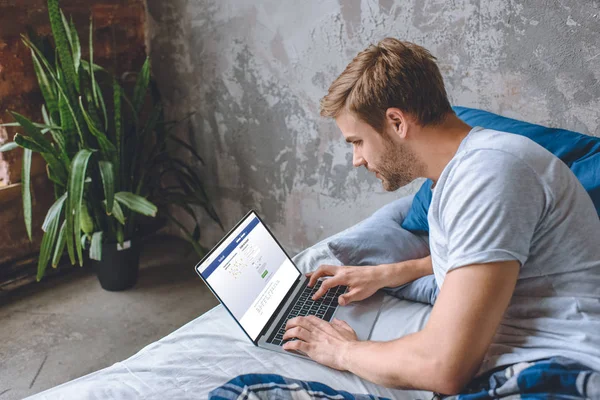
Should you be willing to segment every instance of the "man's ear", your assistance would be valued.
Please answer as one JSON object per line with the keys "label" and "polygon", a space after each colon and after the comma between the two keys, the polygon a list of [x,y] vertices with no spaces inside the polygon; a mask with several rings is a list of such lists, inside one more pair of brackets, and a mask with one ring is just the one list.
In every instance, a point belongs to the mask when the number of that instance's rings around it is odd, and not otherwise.
{"label": "man's ear", "polygon": [[388,128],[396,136],[401,139],[406,139],[408,131],[408,123],[407,115],[398,108],[387,108],[385,118],[385,123]]}

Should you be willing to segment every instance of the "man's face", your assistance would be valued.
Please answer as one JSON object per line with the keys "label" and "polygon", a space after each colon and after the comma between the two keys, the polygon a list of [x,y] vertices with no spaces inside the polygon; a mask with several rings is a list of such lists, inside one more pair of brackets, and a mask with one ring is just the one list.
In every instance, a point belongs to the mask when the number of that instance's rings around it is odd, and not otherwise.
{"label": "man's face", "polygon": [[382,182],[383,188],[387,191],[394,191],[418,177],[417,172],[418,162],[413,152],[399,140],[394,140],[394,131],[389,127],[384,128],[384,132],[380,134],[368,124],[349,112],[345,112],[336,118],[336,122],[347,142],[353,144],[353,166],[358,167],[363,166],[375,174]]}

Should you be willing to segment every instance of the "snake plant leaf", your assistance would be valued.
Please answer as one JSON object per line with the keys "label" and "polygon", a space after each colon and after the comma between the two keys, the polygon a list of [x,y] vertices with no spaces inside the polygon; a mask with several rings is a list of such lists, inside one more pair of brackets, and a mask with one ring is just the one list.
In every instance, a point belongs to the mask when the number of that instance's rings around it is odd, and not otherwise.
{"label": "snake plant leaf", "polygon": [[10,151],[15,149],[18,147],[19,147],[17,143],[13,141],[14,142],[9,142],[4,144],[0,146],[0,153]]}
{"label": "snake plant leaf", "polygon": [[15,143],[19,145],[20,147],[33,151],[33,152],[42,153],[46,152],[46,149],[45,149],[39,145],[30,138],[19,134],[17,133],[14,138]]}
{"label": "snake plant leaf", "polygon": [[121,176],[121,171],[124,169],[120,166],[123,161],[122,154],[122,141],[123,137],[122,132],[121,105],[121,100],[123,95],[123,91],[115,76],[113,79],[113,93],[114,115],[114,121],[115,143],[117,150],[117,163],[114,167],[117,169],[116,174],[117,178]]}
{"label": "snake plant leaf", "polygon": [[43,68],[38,57],[32,48],[30,49],[34,66],[35,71],[40,89],[46,103],[51,114],[58,115],[58,101],[55,89],[51,84],[46,73]]}
{"label": "snake plant leaf", "polygon": [[[117,220],[121,225],[125,225],[125,217],[123,211],[118,202],[114,202],[112,212],[112,214]],[[104,200],[103,203],[106,208],[106,200]]]}
{"label": "snake plant leaf", "polygon": [[54,39],[60,62],[66,83],[67,94],[69,99],[75,99],[75,90],[79,92],[79,84],[74,66],[73,57],[69,47],[70,46],[69,41],[68,31],[63,23],[59,6],[59,0],[48,0],[48,12]]}
{"label": "snake plant leaf", "polygon": [[[61,85],[61,77],[64,73],[61,76],[61,69],[57,67],[56,74],[54,73],[52,68],[39,49],[26,37],[22,36],[23,41],[25,45],[36,53],[42,62],[47,72],[55,83],[58,91],[58,95],[60,116],[61,123],[63,130],[67,130],[65,123],[66,117],[70,114],[72,119],[73,125],[77,131],[81,141],[85,143],[82,131],[81,130],[81,125],[75,112],[68,100],[68,95],[74,97],[73,90],[69,90],[65,91]],[[58,53],[58,47],[54,50]],[[58,0],[49,0],[49,2],[56,1]],[[61,100],[62,102],[62,109],[61,106]]]}
{"label": "snake plant leaf", "polygon": [[50,208],[47,213],[44,221],[42,225],[42,230],[46,233],[51,222],[61,214],[65,201],[67,197],[67,193],[65,193],[59,198],[55,202]]}
{"label": "snake plant leaf", "polygon": [[72,263],[74,263],[74,254],[76,250],[80,265],[83,266],[83,258],[82,249],[80,241],[81,211],[81,205],[82,205],[84,184],[89,160],[93,152],[88,149],[81,149],[75,156],[72,162],[69,176],[68,187],[68,196],[67,203],[68,207],[66,211],[67,225],[67,247]]}
{"label": "snake plant leaf", "polygon": [[52,262],[52,267],[55,268],[57,267],[64,250],[66,243],[66,220],[64,220],[59,231],[58,237],[54,251]]}
{"label": "snake plant leaf", "polygon": [[[46,110],[45,105],[42,105],[41,110],[45,125],[40,126],[38,123],[36,126],[41,127],[45,127],[49,131],[50,131],[53,138],[60,151],[61,159],[68,165],[70,164],[70,160],[67,153],[65,138],[62,131],[61,127],[54,126],[52,117],[49,116]],[[42,131],[44,134],[44,129]]]}
{"label": "snake plant leaf", "polygon": [[107,161],[99,161],[99,167],[103,184],[104,191],[106,202],[106,212],[108,215],[112,215],[114,201],[115,185],[114,176],[115,178],[113,164]]}
{"label": "snake plant leaf", "polygon": [[81,65],[84,69],[89,71],[90,65],[92,66],[93,71],[98,72],[102,72],[106,73],[108,72],[106,69],[99,65],[95,64],[91,64],[86,60],[82,59],[81,61]]}
{"label": "snake plant leaf", "polygon": [[117,236],[117,241],[119,244],[123,245],[125,239],[124,238],[124,227],[120,225],[117,226],[116,238]]}
{"label": "snake plant leaf", "polygon": [[150,80],[150,61],[149,57],[147,57],[137,78],[135,83],[133,96],[132,101],[135,110],[138,115],[143,105],[146,94]]}
{"label": "snake plant leaf", "polygon": [[28,237],[31,242],[32,239],[32,214],[31,191],[31,178],[30,176],[31,170],[32,150],[25,148],[23,153],[22,174],[22,194],[24,217],[25,224]]}
{"label": "snake plant leaf", "polygon": [[108,115],[105,101],[104,100],[101,89],[96,79],[93,83],[96,87],[96,91],[99,93],[99,98],[100,108],[102,111],[103,116],[104,120],[104,129],[107,130],[109,129],[108,122]]}
{"label": "snake plant leaf", "polygon": [[48,153],[40,153],[46,162],[50,172],[51,170],[53,175],[58,181],[59,185],[66,188],[67,185],[69,172],[68,171],[68,165],[62,162],[52,154]]}
{"label": "snake plant leaf", "polygon": [[88,208],[85,202],[82,202],[81,207],[81,216],[80,225],[81,229],[84,233],[89,234],[93,233],[94,229],[94,224],[91,216],[90,216]]}
{"label": "snake plant leaf", "polygon": [[140,214],[148,216],[155,217],[157,212],[157,207],[152,203],[146,199],[140,196],[134,194],[130,192],[119,192],[115,194],[115,198],[118,202],[127,207],[131,210]]}
{"label": "snake plant leaf", "polygon": [[40,249],[40,254],[38,260],[37,277],[37,281],[40,281],[44,274],[49,261],[52,255],[52,250],[54,249],[60,217],[60,214],[55,214],[48,224],[48,230],[44,233]]}
{"label": "snake plant leaf", "polygon": [[82,112],[87,125],[91,133],[95,136],[98,141],[103,158],[107,160],[113,160],[116,152],[116,148],[115,147],[106,136],[105,133],[100,131],[94,124],[94,123],[86,111],[83,105],[82,100],[80,96],[79,101],[80,108]]}
{"label": "snake plant leaf", "polygon": [[94,64],[93,61],[93,18],[94,17],[90,16],[89,39],[89,55],[90,59],[88,71],[91,79],[92,85],[92,91],[93,95],[94,103],[97,109],[99,107],[98,94],[96,90],[97,86],[95,83],[95,75],[93,70],[94,69],[90,67]]}
{"label": "snake plant leaf", "polygon": [[44,152],[52,153],[56,153],[55,149],[52,147],[51,143],[31,121],[25,117],[15,112],[10,112],[15,119],[21,126],[25,131],[32,141],[33,141],[42,148],[44,149]]}
{"label": "snake plant leaf", "polygon": [[98,231],[100,232],[94,232],[92,236],[89,255],[91,260],[92,259],[98,261],[100,261],[102,257],[102,237],[103,231]]}
{"label": "snake plant leaf", "polygon": [[59,10],[60,12],[61,19],[63,26],[65,30],[66,36],[71,49],[73,48],[73,44],[72,40],[70,27],[68,22],[62,10]]}
{"label": "snake plant leaf", "polygon": [[78,72],[81,64],[81,47],[78,35],[73,21],[71,17],[69,26],[70,32],[72,49],[73,53],[73,59],[75,71]]}

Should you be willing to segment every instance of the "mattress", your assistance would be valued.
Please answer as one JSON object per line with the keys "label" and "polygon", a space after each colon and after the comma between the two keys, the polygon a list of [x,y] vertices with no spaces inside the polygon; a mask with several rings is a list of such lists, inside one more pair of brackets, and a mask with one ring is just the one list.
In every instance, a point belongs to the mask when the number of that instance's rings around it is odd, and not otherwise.
{"label": "mattress", "polygon": [[[134,398],[155,399],[206,399],[211,390],[238,375],[249,373],[275,373],[298,379],[322,382],[334,388],[356,393],[368,393],[395,399],[430,399],[434,395],[430,392],[392,389],[374,384],[348,372],[337,371],[308,360],[255,347],[232,318],[222,306],[218,306],[163,338],[147,346],[131,357],[106,368],[34,395],[29,399],[130,399]],[[390,340],[420,330],[428,319],[431,306],[402,300],[386,295],[382,307],[381,313],[372,332],[372,340]],[[303,273],[315,269],[321,264],[339,264],[327,247],[325,240],[294,256],[294,262]]]}

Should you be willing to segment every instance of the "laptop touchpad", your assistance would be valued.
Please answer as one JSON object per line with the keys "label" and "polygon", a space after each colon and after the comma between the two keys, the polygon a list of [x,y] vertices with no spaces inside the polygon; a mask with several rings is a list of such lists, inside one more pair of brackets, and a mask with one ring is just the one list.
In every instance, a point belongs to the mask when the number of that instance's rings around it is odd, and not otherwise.
{"label": "laptop touchpad", "polygon": [[373,296],[360,302],[352,303],[346,306],[339,306],[335,312],[333,317],[347,322],[356,332],[359,340],[368,340],[372,331],[380,311],[384,295],[380,292],[376,292]]}

